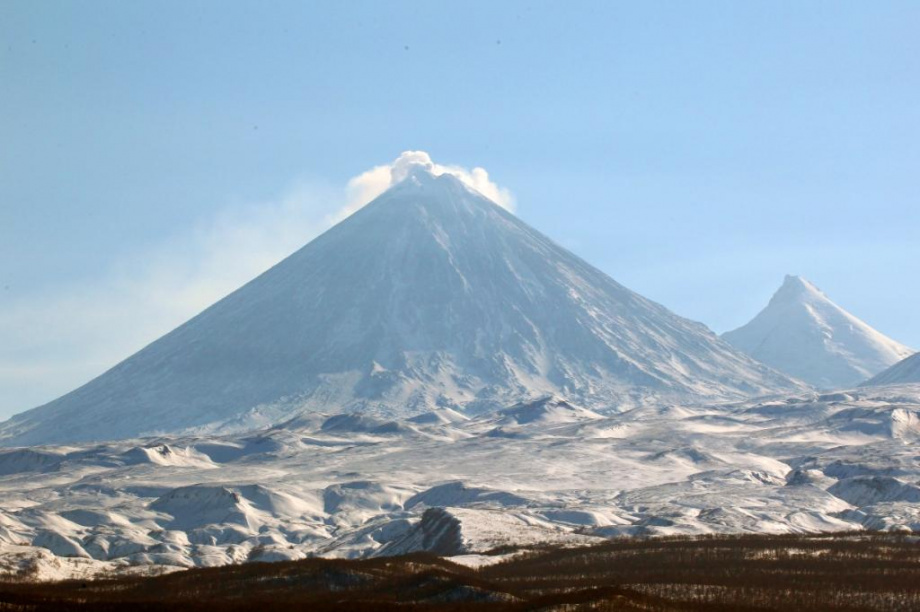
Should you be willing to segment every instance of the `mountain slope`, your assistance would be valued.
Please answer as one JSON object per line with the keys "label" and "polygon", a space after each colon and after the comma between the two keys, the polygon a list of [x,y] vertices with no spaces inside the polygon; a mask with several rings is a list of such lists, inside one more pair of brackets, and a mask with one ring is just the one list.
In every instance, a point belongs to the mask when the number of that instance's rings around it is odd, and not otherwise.
{"label": "mountain slope", "polygon": [[797,276],[786,276],[784,283],[769,302],[768,306],[746,325],[723,335],[725,340],[754,358],[785,373],[822,388],[834,388],[857,384],[913,353],[911,349],[885,336],[837,305],[809,281]]}
{"label": "mountain slope", "polygon": [[920,353],[915,353],[883,371],[864,383],[865,386],[873,386],[895,384],[920,383]]}
{"label": "mountain slope", "polygon": [[798,384],[735,351],[701,324],[688,321],[623,287],[448,174],[436,177],[420,166],[403,181],[275,267],[88,384],[48,404],[21,414],[0,426],[0,444],[30,444],[116,438],[218,425],[240,429],[278,421],[300,411],[360,410],[392,415],[414,414],[442,405],[475,412],[538,395],[560,393],[592,408],[632,405],[651,396],[736,397],[792,388]]}

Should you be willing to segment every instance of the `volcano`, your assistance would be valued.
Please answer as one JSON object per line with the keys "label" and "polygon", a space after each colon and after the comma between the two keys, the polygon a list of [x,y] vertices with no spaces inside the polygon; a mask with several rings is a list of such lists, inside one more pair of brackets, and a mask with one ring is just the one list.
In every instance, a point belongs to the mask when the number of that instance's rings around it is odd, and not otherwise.
{"label": "volcano", "polygon": [[409,416],[441,407],[475,413],[548,395],[563,396],[594,411],[619,411],[654,399],[726,399],[796,389],[800,384],[746,356],[708,330],[631,291],[532,228],[450,174],[436,175],[419,164],[399,183],[271,269],[89,383],[52,402],[16,416],[0,426],[0,445],[24,445],[114,439],[183,431],[228,431],[270,425],[310,412],[360,412],[382,416]]}

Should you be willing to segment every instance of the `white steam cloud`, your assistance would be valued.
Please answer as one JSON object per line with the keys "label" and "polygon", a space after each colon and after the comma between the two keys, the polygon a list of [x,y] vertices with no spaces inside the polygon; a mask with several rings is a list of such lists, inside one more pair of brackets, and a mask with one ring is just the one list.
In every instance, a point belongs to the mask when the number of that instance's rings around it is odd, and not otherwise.
{"label": "white steam cloud", "polygon": [[455,165],[443,165],[433,162],[429,154],[423,151],[406,151],[390,164],[377,166],[351,179],[347,184],[348,203],[340,212],[340,218],[346,217],[365,205],[395,184],[405,179],[413,168],[419,166],[424,167],[435,175],[450,174],[502,207],[513,212],[515,208],[513,196],[509,190],[501,187],[491,180],[487,171],[479,166],[469,169]]}
{"label": "white steam cloud", "polygon": [[492,182],[485,169],[438,165],[423,151],[409,151],[399,156],[393,163],[372,168],[351,179],[343,188],[314,184],[299,185],[270,200],[226,208],[209,221],[188,232],[169,237],[157,248],[123,257],[100,277],[75,279],[73,285],[40,288],[39,292],[0,302],[0,420],[54,398],[82,384],[164,334],[267,269],[404,178],[413,165],[422,164],[436,174],[450,173],[507,209],[514,205],[510,192]]}

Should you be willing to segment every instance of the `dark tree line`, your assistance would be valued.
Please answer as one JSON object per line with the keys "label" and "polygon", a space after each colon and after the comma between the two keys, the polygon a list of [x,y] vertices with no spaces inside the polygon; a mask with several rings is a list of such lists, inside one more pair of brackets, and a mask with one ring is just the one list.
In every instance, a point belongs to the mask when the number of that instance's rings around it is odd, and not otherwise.
{"label": "dark tree line", "polygon": [[278,563],[258,563],[194,570],[150,578],[127,577],[85,582],[34,583],[19,581],[0,584],[0,611],[115,610],[299,610],[481,610],[485,611],[562,610],[726,611],[800,610],[879,611],[920,610],[920,545],[911,536],[865,533],[828,536],[749,536],[617,540],[595,547],[522,551],[513,559],[474,571],[434,556],[420,555],[354,561],[318,559]]}

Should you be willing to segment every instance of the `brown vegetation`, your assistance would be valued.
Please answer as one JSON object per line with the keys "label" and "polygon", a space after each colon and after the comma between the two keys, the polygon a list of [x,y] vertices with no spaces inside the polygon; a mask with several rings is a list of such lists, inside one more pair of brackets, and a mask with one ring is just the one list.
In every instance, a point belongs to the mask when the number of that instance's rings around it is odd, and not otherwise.
{"label": "brown vegetation", "polygon": [[910,536],[852,534],[844,536],[748,536],[615,541],[590,548],[552,549],[523,553],[514,559],[479,570],[468,569],[433,556],[421,555],[352,561],[316,559],[281,563],[253,563],[237,566],[193,570],[152,578],[127,578],[89,582],[70,581],[52,584],[0,584],[0,610],[160,610],[355,610],[641,610],[648,611],[839,610],[843,611],[920,609],[920,543]]}

